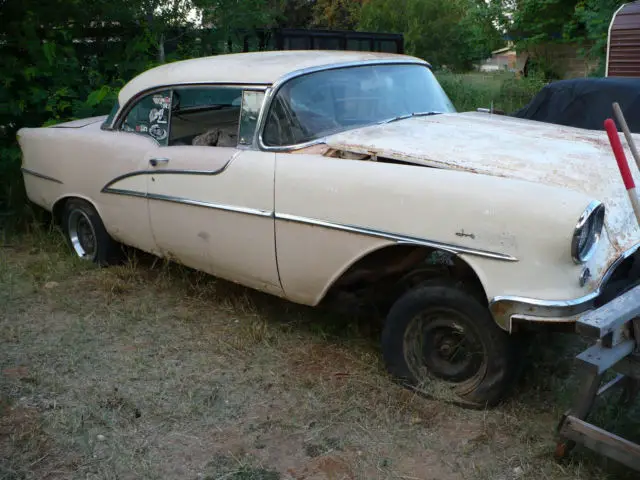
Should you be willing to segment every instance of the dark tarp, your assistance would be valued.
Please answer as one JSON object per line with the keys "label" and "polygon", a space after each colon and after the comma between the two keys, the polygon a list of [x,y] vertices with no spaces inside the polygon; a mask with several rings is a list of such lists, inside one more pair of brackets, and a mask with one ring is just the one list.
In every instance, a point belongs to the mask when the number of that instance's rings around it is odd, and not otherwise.
{"label": "dark tarp", "polygon": [[630,129],[634,133],[640,133],[640,78],[606,77],[608,78],[583,78],[557,81],[546,85],[532,100],[529,104],[510,115],[515,117],[581,128],[596,130],[604,130],[604,121],[608,118],[615,118],[612,106],[613,102],[618,102],[622,110]]}

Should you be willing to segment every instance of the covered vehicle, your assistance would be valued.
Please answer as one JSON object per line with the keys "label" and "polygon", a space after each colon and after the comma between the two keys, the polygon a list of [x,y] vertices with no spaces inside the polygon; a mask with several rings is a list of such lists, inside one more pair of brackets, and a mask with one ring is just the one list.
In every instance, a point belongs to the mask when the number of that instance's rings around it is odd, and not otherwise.
{"label": "covered vehicle", "polygon": [[624,114],[630,129],[634,133],[640,133],[640,78],[607,77],[609,78],[580,78],[557,81],[546,85],[526,106],[512,114],[514,117],[580,128],[595,130],[604,130],[604,121],[613,116],[612,103],[618,102]]}
{"label": "covered vehicle", "polygon": [[476,406],[494,405],[503,397],[515,374],[517,349],[511,335],[528,325],[571,326],[580,314],[596,309],[639,281],[636,271],[640,233],[604,133],[476,112],[457,113],[426,62],[411,56],[377,53],[324,51],[287,51],[234,54],[169,63],[142,73],[123,87],[110,115],[19,131],[25,185],[29,198],[58,217],[73,253],[102,265],[117,260],[118,244],[125,244],[241,284],[306,305],[317,306],[345,296],[373,301],[386,315],[381,348],[388,370],[397,378],[421,389],[433,378],[447,382],[462,400]]}

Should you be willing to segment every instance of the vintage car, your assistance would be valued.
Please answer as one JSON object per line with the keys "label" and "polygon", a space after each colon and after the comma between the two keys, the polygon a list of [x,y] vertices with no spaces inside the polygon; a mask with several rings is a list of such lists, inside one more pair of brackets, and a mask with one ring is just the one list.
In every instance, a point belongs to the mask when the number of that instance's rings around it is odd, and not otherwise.
{"label": "vintage car", "polygon": [[398,54],[334,51],[278,51],[221,55],[166,64],[141,73],[122,88],[110,115],[19,131],[25,185],[30,200],[48,210],[59,220],[73,253],[103,266],[117,259],[118,246],[127,245],[243,285],[302,304],[316,306],[345,295],[372,301],[383,310],[382,356],[392,377],[411,388],[444,383],[463,404],[492,406],[504,398],[518,364],[515,334],[527,326],[570,327],[579,315],[603,305],[638,282],[640,232],[605,133],[477,112],[457,113],[425,60]]}

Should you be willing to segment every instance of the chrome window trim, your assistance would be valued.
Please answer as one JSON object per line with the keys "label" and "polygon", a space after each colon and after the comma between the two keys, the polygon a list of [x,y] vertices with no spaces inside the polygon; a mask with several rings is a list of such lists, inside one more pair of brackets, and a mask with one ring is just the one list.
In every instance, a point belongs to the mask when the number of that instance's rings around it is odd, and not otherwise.
{"label": "chrome window trim", "polygon": [[265,98],[261,112],[258,119],[257,136],[257,149],[264,151],[280,152],[299,149],[325,142],[326,136],[316,139],[298,144],[285,146],[269,146],[265,145],[263,138],[264,129],[266,124],[266,117],[275,96],[281,87],[289,81],[302,76],[323,71],[364,66],[381,65],[421,65],[431,69],[431,65],[424,60],[407,58],[405,59],[388,59],[366,60],[329,64],[320,66],[309,67],[293,71],[281,77],[270,87],[266,90]]}
{"label": "chrome window trim", "polygon": [[122,130],[120,128],[130,111],[137,105],[138,101],[152,94],[165,90],[169,90],[169,94],[171,98],[171,103],[173,100],[173,88],[164,86],[166,87],[148,89],[131,98],[129,102],[123,107],[119,111],[114,117],[112,124],[109,128],[104,128],[103,130],[119,132],[128,134],[130,133],[142,136],[151,140],[159,147],[164,147],[168,146],[168,140],[170,136],[171,116],[171,107],[169,110],[169,117],[167,121],[167,145],[161,145],[159,141],[152,136],[139,133]]}
{"label": "chrome window trim", "polygon": [[32,170],[22,167],[21,170],[23,173],[31,175],[35,177],[50,181],[59,184],[63,184],[63,182],[53,177],[48,176]]}
{"label": "chrome window trim", "polygon": [[499,260],[513,262],[519,261],[516,257],[506,254],[456,245],[417,237],[402,235],[380,230],[346,224],[337,223],[300,216],[281,213],[275,213],[275,219],[278,220],[316,226],[343,231],[392,240],[400,244],[409,244],[441,249],[456,254],[466,254]]}
{"label": "chrome window trim", "polygon": [[[244,90],[261,91],[266,92],[262,108],[260,112],[253,144],[256,149],[267,151],[284,151],[302,148],[323,142],[326,137],[324,137],[300,144],[287,146],[270,147],[265,145],[262,139],[264,127],[266,120],[266,113],[269,109],[273,98],[279,89],[288,81],[301,76],[321,71],[372,65],[421,65],[433,69],[430,63],[420,59],[407,57],[400,59],[376,59],[334,63],[295,70],[283,75],[272,84],[264,83],[203,82],[185,82],[157,85],[138,92],[122,105],[113,118],[111,125],[105,126],[105,130],[117,131],[129,111],[138,99],[149,94],[167,89],[191,87],[219,87],[240,88]],[[249,145],[244,145],[245,149]]]}
{"label": "chrome window trim", "polygon": [[243,90],[266,91],[270,85],[259,83],[255,84],[247,83],[213,82],[200,82],[196,83],[188,82],[181,83],[165,84],[152,87],[138,92],[129,99],[125,104],[121,106],[117,113],[115,114],[111,124],[104,129],[117,131],[120,125],[134,104],[137,103],[137,100],[149,94],[168,89],[183,88],[221,87],[232,88],[239,88]]}

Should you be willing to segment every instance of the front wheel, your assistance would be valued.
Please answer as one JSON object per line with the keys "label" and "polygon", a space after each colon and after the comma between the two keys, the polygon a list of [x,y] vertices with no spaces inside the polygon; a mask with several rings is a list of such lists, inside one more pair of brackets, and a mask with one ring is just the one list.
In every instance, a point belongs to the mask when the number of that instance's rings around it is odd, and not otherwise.
{"label": "front wheel", "polygon": [[71,199],[65,202],[62,219],[62,226],[67,242],[77,256],[102,266],[117,262],[120,252],[117,244],[107,232],[101,219],[94,207],[89,203],[80,199]]}
{"label": "front wheel", "polygon": [[[472,296],[454,286],[434,284],[415,288],[402,295],[394,304],[388,314],[382,336],[383,357],[390,373],[413,388],[433,394],[453,393],[457,401],[471,407],[492,407],[501,401],[512,382],[516,369],[514,344],[508,334],[496,325],[489,311]],[[443,385],[446,392],[435,392],[437,383]]]}

